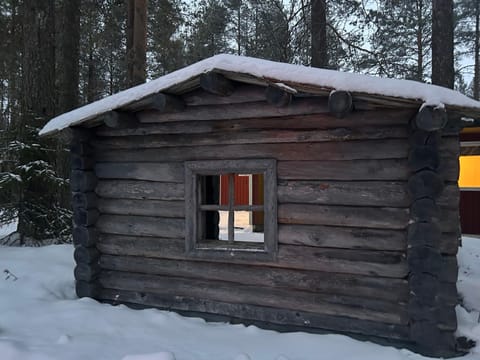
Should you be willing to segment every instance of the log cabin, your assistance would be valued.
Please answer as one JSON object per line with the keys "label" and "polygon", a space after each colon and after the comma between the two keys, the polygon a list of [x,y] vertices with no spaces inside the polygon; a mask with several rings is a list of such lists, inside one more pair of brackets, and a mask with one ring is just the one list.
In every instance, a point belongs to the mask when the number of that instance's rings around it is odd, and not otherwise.
{"label": "log cabin", "polygon": [[[111,303],[164,309],[212,320],[238,322],[283,331],[332,332],[408,348],[429,356],[454,356],[462,350],[454,334],[457,327],[455,308],[459,301],[456,286],[458,268],[456,256],[461,236],[459,216],[459,134],[466,126],[479,126],[480,103],[449,89],[405,80],[385,79],[230,55],[218,55],[152,81],[124,91],[54,118],[41,131],[42,136],[62,134],[71,138],[71,185],[74,216],[73,236],[77,295]],[[248,200],[235,201],[236,176],[255,179]],[[240,219],[256,219],[251,227]]]}

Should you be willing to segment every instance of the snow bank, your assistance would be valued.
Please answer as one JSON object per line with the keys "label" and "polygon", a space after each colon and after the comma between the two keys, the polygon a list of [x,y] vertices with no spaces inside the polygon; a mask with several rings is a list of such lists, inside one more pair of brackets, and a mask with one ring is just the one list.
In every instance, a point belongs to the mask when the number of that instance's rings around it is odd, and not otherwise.
{"label": "snow bank", "polygon": [[[0,247],[0,270],[7,269],[19,279],[0,277],[0,360],[82,360],[89,359],[114,360],[321,360],[428,360],[411,352],[354,340],[346,336],[297,333],[284,334],[259,329],[253,326],[231,325],[220,323],[207,323],[202,319],[186,318],[174,313],[151,309],[143,310],[133,310],[126,307],[102,304],[90,299],[77,299],[74,292],[72,245],[53,245],[40,248],[18,248]],[[458,306],[459,334],[476,339],[480,344],[480,327],[478,320],[480,305],[475,290],[480,283],[480,239],[465,238],[459,257],[461,275],[459,284],[469,282],[469,286],[459,285],[470,312]],[[461,360],[480,359],[480,345]]]}
{"label": "snow bank", "polygon": [[346,90],[351,92],[418,100],[430,105],[449,105],[472,108],[480,110],[480,103],[463,95],[456,91],[441,87],[408,80],[389,79],[370,76],[275,62],[261,59],[233,55],[221,54],[204,60],[144,84],[126,90],[61,115],[53,119],[40,131],[40,135],[47,135],[94,118],[99,115],[112,110],[120,108],[148,96],[159,92],[186,81],[211,70],[219,70],[250,75],[276,83],[282,83],[285,87],[289,84],[299,84],[312,85],[332,90]]}

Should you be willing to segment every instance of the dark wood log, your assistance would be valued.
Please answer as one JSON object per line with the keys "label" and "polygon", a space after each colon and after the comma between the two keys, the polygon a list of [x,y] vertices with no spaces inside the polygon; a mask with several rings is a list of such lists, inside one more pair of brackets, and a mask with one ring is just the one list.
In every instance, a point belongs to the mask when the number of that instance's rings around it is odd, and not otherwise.
{"label": "dark wood log", "polygon": [[410,211],[410,216],[413,221],[418,222],[436,222],[439,220],[439,216],[440,212],[439,208],[434,200],[430,198],[422,198],[414,201],[411,206]]}
{"label": "dark wood log", "polygon": [[91,156],[94,152],[94,150],[90,144],[88,143],[90,142],[85,142],[73,141],[70,146],[70,153],[74,155],[87,157]]}
{"label": "dark wood log", "polygon": [[90,209],[78,208],[74,208],[74,222],[76,226],[82,226],[87,227],[95,224],[98,219],[100,214],[98,210],[95,208]]}
{"label": "dark wood log", "polygon": [[448,208],[440,207],[440,219],[439,226],[441,231],[445,233],[449,233],[458,232],[460,228],[460,221],[459,208]]}
{"label": "dark wood log", "polygon": [[[415,306],[419,304],[423,306],[435,306],[437,302],[438,291],[440,284],[438,277],[433,274],[428,273],[424,272],[413,272],[409,277],[408,281],[410,289],[412,300],[410,303]],[[415,316],[416,320],[419,318]]]}
{"label": "dark wood log", "polygon": [[97,183],[97,178],[93,171],[88,171],[72,170],[70,177],[70,186],[72,192],[88,192],[94,190]]}
{"label": "dark wood log", "polygon": [[455,331],[457,328],[457,322],[455,310],[455,306],[441,305],[436,304],[430,305],[417,301],[417,297],[413,297],[408,306],[408,310],[411,317],[416,321],[429,321],[433,323],[437,323],[437,327],[443,330],[450,330]]}
{"label": "dark wood log", "polygon": [[214,263],[198,261],[187,261],[124,256],[101,255],[100,264],[102,268],[109,270],[170,276],[194,279],[226,281],[236,283],[278,288],[295,289],[317,293],[317,292],[331,294],[352,295],[364,298],[375,298],[397,302],[407,301],[408,297],[408,284],[406,280],[344,274],[286,269],[247,265]]}
{"label": "dark wood log", "polygon": [[452,183],[447,183],[439,197],[435,199],[437,205],[443,208],[458,209],[460,198],[460,190],[456,182]]}
{"label": "dark wood log", "polygon": [[431,132],[433,131],[427,131],[418,129],[414,129],[416,130],[411,131],[410,138],[410,143],[412,147],[421,146],[429,146],[433,148],[438,148],[438,146],[441,142],[441,132],[437,131]]}
{"label": "dark wood log", "polygon": [[72,153],[70,157],[71,163],[71,169],[74,170],[89,170],[93,169],[95,162],[95,160],[91,157],[77,155]]}
{"label": "dark wood log", "polygon": [[129,112],[121,111],[111,111],[101,115],[101,119],[107,127],[117,129],[121,129],[134,128],[138,126],[138,121],[133,113]]}
{"label": "dark wood log", "polygon": [[286,89],[280,88],[276,86],[269,85],[265,90],[265,96],[266,100],[268,103],[277,107],[281,107],[288,106],[292,101],[293,96],[291,92],[286,91]]}
{"label": "dark wood log", "polygon": [[440,239],[441,239],[439,246],[439,250],[440,250],[442,254],[452,255],[456,255],[458,251],[459,244],[461,243],[461,234],[459,230],[458,232],[444,233],[442,234]]}
{"label": "dark wood log", "polygon": [[143,199],[162,200],[184,200],[184,185],[179,183],[166,183],[141,181],[119,180],[101,180],[98,184],[95,190],[98,195],[105,198]]}
{"label": "dark wood log", "polygon": [[73,231],[73,242],[75,246],[91,247],[95,245],[97,241],[97,237],[98,235],[97,231],[95,227],[74,226]]}
{"label": "dark wood log", "polygon": [[105,233],[125,235],[148,236],[154,236],[170,238],[178,238],[184,236],[185,228],[185,223],[184,219],[157,217],[139,216],[105,215],[100,216],[96,226],[99,231]]}
{"label": "dark wood log", "polygon": [[97,206],[97,197],[95,193],[93,192],[75,192],[73,193],[72,194],[72,206],[74,209],[78,208],[89,209],[96,208]]}
{"label": "dark wood log", "polygon": [[330,226],[290,225],[280,225],[278,229],[278,240],[280,244],[302,245],[320,247],[355,249],[385,250],[402,251],[406,250],[406,236],[404,231],[371,229],[365,228],[350,228]]}
{"label": "dark wood log", "polygon": [[133,199],[110,199],[104,198],[99,200],[98,207],[99,211],[104,214],[121,215],[159,216],[164,217],[182,218],[185,217],[185,203],[182,201],[173,201],[153,200],[141,199],[143,200]]}
{"label": "dark wood log", "polygon": [[77,296],[81,298],[84,297],[97,298],[100,294],[101,288],[98,282],[96,281],[88,282],[80,280],[75,281],[75,288]]}
{"label": "dark wood log", "polygon": [[442,192],[444,187],[444,182],[437,173],[430,170],[423,170],[410,177],[408,181],[408,187],[413,199],[418,199],[426,197],[435,198],[439,196]]}
{"label": "dark wood log", "polygon": [[447,114],[444,108],[429,106],[422,106],[422,107],[415,118],[415,124],[418,129],[431,132],[439,130],[443,128],[447,124],[448,118]]}
{"label": "dark wood log", "polygon": [[441,232],[438,224],[433,223],[421,222],[415,222],[408,225],[407,235],[407,239],[409,246],[416,247],[428,246],[435,248],[439,247],[439,244],[441,240]]}
{"label": "dark wood log", "polygon": [[406,261],[402,253],[394,252],[328,249],[285,245],[279,247],[276,261],[238,257],[229,253],[214,257],[185,255],[185,239],[174,239],[141,237],[101,234],[97,243],[97,247],[103,254],[133,256],[141,256],[155,258],[206,261],[233,264],[261,265],[270,267],[352,274],[384,277],[401,279],[405,277],[408,271]]}
{"label": "dark wood log", "polygon": [[278,223],[283,224],[327,225],[335,226],[360,227],[386,229],[403,229],[407,227],[409,217],[409,213],[408,209],[399,208],[377,207],[360,207],[338,206],[328,206],[304,204],[280,204],[278,210]]}
{"label": "dark wood log", "polygon": [[221,132],[206,134],[195,134],[151,135],[128,137],[116,137],[98,138],[93,144],[97,150],[100,149],[127,149],[150,148],[214,145],[259,144],[270,143],[268,144],[283,143],[304,143],[319,142],[342,141],[399,138],[406,138],[407,132],[404,126],[400,127],[391,126],[389,127],[375,127],[341,128],[322,130],[263,130],[244,132]]}
{"label": "dark wood log", "polygon": [[[392,126],[403,126],[407,127],[408,120],[413,116],[413,112],[404,110],[399,110],[395,111],[391,110],[380,109],[376,111],[356,111],[345,118],[339,119],[327,113],[308,115],[298,115],[286,116],[281,119],[277,117],[247,119],[225,120],[180,121],[171,123],[145,123],[134,129],[112,129],[105,126],[100,126],[95,128],[96,134],[100,136],[138,136],[158,134],[193,134],[223,131],[264,130],[272,129],[279,130],[283,129],[298,130],[342,128],[352,128],[370,126],[377,126],[381,127]],[[153,111],[143,111],[135,114],[140,119],[149,118],[153,120],[158,113]],[[216,96],[211,96],[217,99],[231,99],[232,97],[225,98]]]}
{"label": "dark wood log", "polygon": [[211,105],[188,107],[182,112],[178,113],[167,113],[151,112],[141,117],[140,121],[144,123],[155,123],[194,120],[220,120],[233,119],[264,118],[279,117],[297,115],[323,114],[328,112],[326,101],[318,98],[299,98],[288,107],[274,107],[265,101],[240,104],[216,105]]}
{"label": "dark wood log", "polygon": [[74,127],[70,127],[64,130],[71,133],[70,137],[72,142],[80,143],[83,142],[88,142],[91,138],[93,134],[93,132],[89,129],[81,127],[75,126]]}
{"label": "dark wood log", "polygon": [[211,71],[211,72],[200,74],[200,87],[204,90],[213,94],[220,96],[229,96],[234,92],[235,88],[234,83],[223,75],[219,73]]}
{"label": "dark wood log", "polygon": [[418,353],[433,357],[449,358],[458,355],[455,350],[455,339],[453,331],[441,331],[438,327],[436,323],[428,321],[416,321],[410,325],[410,338],[415,341],[417,345],[416,348]]}
{"label": "dark wood log", "polygon": [[329,112],[333,114],[337,117],[340,118],[344,117],[353,110],[353,102],[352,95],[347,91],[343,91],[332,91],[329,96],[328,101]]}
{"label": "dark wood log", "polygon": [[438,294],[438,300],[439,304],[443,304],[443,306],[450,306],[454,307],[460,303],[459,293],[458,295],[457,287],[455,282],[440,282],[440,284]]}
{"label": "dark wood log", "polygon": [[259,101],[263,101],[265,98],[265,86],[253,85],[242,83],[237,83],[232,94],[228,96],[219,96],[206,91],[200,88],[181,95],[184,101],[187,106],[212,105],[218,105],[240,103],[245,103]]}
{"label": "dark wood log", "polygon": [[421,246],[417,247],[410,247],[407,254],[407,257],[410,273],[412,277],[415,274],[420,274],[424,273],[433,274],[439,274],[442,264],[442,257],[440,253],[437,249],[425,246]]}
{"label": "dark wood log", "polygon": [[74,258],[77,264],[91,264],[97,262],[99,258],[100,253],[99,252],[96,248],[92,247],[88,248],[83,246],[77,246],[75,249],[74,254]]}
{"label": "dark wood log", "polygon": [[[174,147],[162,148],[161,152],[162,160],[166,162],[193,160],[236,159],[259,158],[273,158],[279,160],[325,160],[390,159],[406,158],[408,151],[407,141],[403,139],[389,139],[383,140],[313,143],[299,143],[234,145],[225,145],[221,147],[221,152],[218,145],[208,146]],[[159,149],[133,149],[121,150],[103,150],[96,153],[97,162],[133,161],[154,162],[159,161]]]}
{"label": "dark wood log", "polygon": [[179,297],[160,295],[147,292],[140,292],[103,289],[100,298],[107,300],[114,300],[118,302],[142,304],[170,310],[193,312],[197,315],[220,314],[227,316],[226,320],[233,321],[240,318],[244,324],[254,320],[256,325],[265,326],[276,324],[281,325],[283,329],[311,331],[317,329],[323,329],[370,335],[404,340],[408,339],[408,327],[401,325],[386,324],[370,321],[360,320],[339,316],[330,316],[306,312],[284,310],[268,307],[245,304],[233,304],[189,297]]}
{"label": "dark wood log", "polygon": [[335,316],[346,316],[356,319],[368,320],[394,324],[407,324],[408,320],[407,310],[404,306],[379,300],[369,299],[339,295],[318,294],[297,290],[280,289],[239,284],[232,284],[227,282],[180,278],[112,271],[102,271],[99,277],[99,281],[104,288],[117,289],[131,291],[145,291],[174,296],[184,296],[233,303],[259,305],[292,310],[305,311]]}
{"label": "dark wood log", "polygon": [[74,275],[76,280],[79,281],[84,281],[89,282],[93,281],[97,279],[101,269],[99,265],[95,263],[91,264],[90,264],[81,263],[77,264],[74,270]]}
{"label": "dark wood log", "polygon": [[103,179],[122,179],[143,180],[165,182],[183,183],[184,179],[184,167],[182,163],[97,163],[95,167],[95,171],[98,178]]}
{"label": "dark wood log", "polygon": [[415,172],[426,169],[434,171],[438,169],[439,165],[439,155],[438,148],[434,146],[416,146],[411,149],[409,153],[408,162],[410,168],[412,172]]}
{"label": "dark wood log", "polygon": [[181,98],[177,96],[168,94],[161,93],[157,93],[149,96],[140,100],[127,105],[128,110],[133,111],[149,110],[153,110],[164,113],[169,113],[180,112],[185,109],[185,104]]}
{"label": "dark wood log", "polygon": [[442,256],[442,263],[441,268],[439,272],[439,278],[442,282],[451,283],[456,283],[458,278],[458,266],[457,257],[455,256]]}
{"label": "dark wood log", "polygon": [[406,207],[411,203],[407,189],[406,182],[394,182],[364,181],[360,182],[348,181],[288,181],[279,183],[278,190],[278,201],[281,203],[300,203],[334,205],[373,206]]}

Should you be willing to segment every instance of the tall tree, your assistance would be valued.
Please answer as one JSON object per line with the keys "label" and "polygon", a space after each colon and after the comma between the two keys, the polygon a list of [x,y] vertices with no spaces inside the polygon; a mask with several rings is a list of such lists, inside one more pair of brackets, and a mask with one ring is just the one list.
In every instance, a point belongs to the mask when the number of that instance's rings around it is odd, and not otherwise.
{"label": "tall tree", "polygon": [[327,23],[326,0],[311,0],[311,66],[324,68],[328,67],[327,46]]}
{"label": "tall tree", "polygon": [[454,45],[453,34],[454,30],[453,17],[453,0],[433,0],[432,3],[432,83],[450,88],[454,88]]}
{"label": "tall tree", "polygon": [[128,79],[128,86],[134,86],[143,83],[146,79],[146,60],[147,28],[147,0],[128,0],[127,5],[127,61],[128,71],[127,75]]}

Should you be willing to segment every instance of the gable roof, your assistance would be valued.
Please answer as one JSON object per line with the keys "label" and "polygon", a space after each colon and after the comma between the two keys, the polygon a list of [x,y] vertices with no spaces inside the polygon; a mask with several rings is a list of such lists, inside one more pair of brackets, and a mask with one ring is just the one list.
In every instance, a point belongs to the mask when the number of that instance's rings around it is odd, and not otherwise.
{"label": "gable roof", "polygon": [[211,71],[220,72],[228,78],[242,82],[264,85],[275,83],[306,92],[319,93],[328,93],[333,90],[343,90],[351,92],[353,96],[371,96],[379,98],[394,99],[395,101],[438,106],[444,106],[449,110],[455,110],[467,116],[480,116],[480,103],[454,90],[409,80],[390,79],[337,71],[276,62],[248,57],[222,54],[217,55],[181,69],[149,82],[131,88],[86,105],[51,119],[40,131],[40,135],[47,135],[56,133],[70,126],[79,125],[110,111],[128,109],[128,106],[151,95],[161,92],[172,94],[181,94],[199,87],[199,78],[201,74]]}

